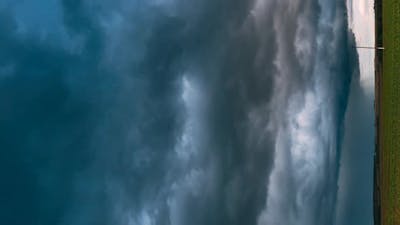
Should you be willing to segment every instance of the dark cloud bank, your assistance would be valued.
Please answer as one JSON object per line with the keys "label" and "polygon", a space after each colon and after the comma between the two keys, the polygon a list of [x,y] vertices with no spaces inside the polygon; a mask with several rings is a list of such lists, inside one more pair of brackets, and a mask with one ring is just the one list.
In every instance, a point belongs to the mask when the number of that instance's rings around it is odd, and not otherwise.
{"label": "dark cloud bank", "polygon": [[[0,215],[3,224],[75,224],[174,224],[230,224],[290,225],[335,224],[338,163],[350,81],[356,65],[354,49],[350,48],[353,42],[347,28],[344,2],[327,0],[286,1],[196,0],[106,1],[51,0],[44,8],[23,13],[31,16],[37,14],[38,22],[25,19],[18,10],[24,3],[3,4],[0,16],[0,153],[2,205]],[[59,12],[49,15],[39,13],[47,10]]]}

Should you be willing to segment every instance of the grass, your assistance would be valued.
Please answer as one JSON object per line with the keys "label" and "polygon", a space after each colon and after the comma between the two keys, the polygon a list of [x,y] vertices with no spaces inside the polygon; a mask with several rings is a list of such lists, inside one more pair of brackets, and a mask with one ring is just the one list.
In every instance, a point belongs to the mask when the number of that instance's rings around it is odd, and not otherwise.
{"label": "grass", "polygon": [[381,222],[382,225],[400,225],[400,0],[382,0],[383,8],[382,16],[383,30],[383,45],[385,49],[383,53],[383,74],[380,74],[381,86],[380,100],[379,143],[380,173],[379,180],[380,178]]}

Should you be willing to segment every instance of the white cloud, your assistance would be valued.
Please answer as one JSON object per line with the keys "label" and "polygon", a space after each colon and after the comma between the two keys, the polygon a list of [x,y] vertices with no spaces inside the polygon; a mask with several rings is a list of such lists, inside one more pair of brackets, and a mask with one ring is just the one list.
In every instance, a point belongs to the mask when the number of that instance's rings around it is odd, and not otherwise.
{"label": "white cloud", "polygon": [[188,162],[192,158],[196,157],[196,155],[200,149],[199,142],[198,138],[205,136],[201,134],[202,130],[202,109],[204,106],[204,101],[200,90],[198,86],[194,81],[193,78],[187,75],[183,75],[181,79],[182,92],[181,93],[181,100],[183,101],[185,118],[183,129],[181,136],[179,139],[175,148],[175,152],[177,153],[179,159],[184,162]]}
{"label": "white cloud", "polygon": [[[319,2],[321,9],[317,25],[308,15],[306,9],[297,19],[297,30],[293,50],[285,41],[290,34],[282,27],[282,17],[290,21],[289,16],[281,13],[277,9],[275,29],[278,37],[278,54],[276,60],[278,71],[275,82],[275,93],[271,105],[277,109],[283,105],[283,109],[275,111],[273,122],[278,135],[276,141],[274,167],[269,178],[268,192],[265,210],[259,215],[258,225],[295,225],[330,224],[333,220],[333,213],[335,209],[336,193],[336,183],[338,132],[341,123],[338,119],[336,108],[345,106],[338,105],[337,96],[337,90],[331,82],[341,76],[351,76],[347,74],[338,74],[330,68],[335,65],[338,45],[345,45],[342,38],[343,30],[343,19],[336,2],[321,0]],[[298,10],[299,5],[289,2],[281,1],[282,6],[294,11]],[[299,85],[300,81],[304,82],[304,86],[292,86]],[[306,32],[315,32],[314,35],[307,35]],[[294,51],[296,55],[296,59],[291,58]]]}
{"label": "white cloud", "polygon": [[[375,46],[375,23],[374,4],[374,0],[347,0],[348,11],[351,12],[350,16],[348,17],[349,21],[349,25],[355,35],[356,41],[357,46]],[[358,49],[359,58],[360,66],[360,81],[364,91],[370,96],[374,96],[374,57],[375,51],[366,49]]]}

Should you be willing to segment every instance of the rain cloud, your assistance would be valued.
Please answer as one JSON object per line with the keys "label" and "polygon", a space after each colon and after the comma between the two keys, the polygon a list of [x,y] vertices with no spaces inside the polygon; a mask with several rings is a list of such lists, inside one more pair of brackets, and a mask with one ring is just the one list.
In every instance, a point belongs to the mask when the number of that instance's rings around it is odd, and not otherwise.
{"label": "rain cloud", "polygon": [[[0,112],[1,174],[5,182],[1,188],[7,196],[0,218],[6,224],[85,224],[174,225],[227,224],[290,225],[335,224],[338,167],[342,141],[344,117],[351,80],[357,63],[353,45],[354,39],[347,28],[345,1],[317,0],[294,1],[290,0],[159,0],[109,1],[47,0],[42,9],[26,6],[26,2],[5,1],[0,7]],[[49,10],[57,13],[49,14],[42,13]]]}

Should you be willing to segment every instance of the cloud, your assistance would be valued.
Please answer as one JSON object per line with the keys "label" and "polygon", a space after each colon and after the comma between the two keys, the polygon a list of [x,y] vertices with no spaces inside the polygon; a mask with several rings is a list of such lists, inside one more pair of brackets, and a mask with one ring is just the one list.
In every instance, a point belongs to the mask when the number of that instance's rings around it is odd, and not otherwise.
{"label": "cloud", "polygon": [[[337,156],[340,150],[343,120],[352,68],[351,53],[342,3],[309,0],[299,3],[288,1],[227,1],[223,0],[211,1],[84,1],[60,0],[59,29],[47,28],[49,35],[53,32],[62,34],[39,37],[29,32],[19,33],[14,11],[6,9],[2,14],[1,38],[0,69],[0,94],[2,151],[3,173],[13,181],[3,188],[9,194],[9,209],[24,215],[17,221],[13,212],[4,217],[8,225],[36,221],[42,224],[212,224],[327,224],[332,220],[336,197]],[[22,184],[29,191],[11,188]],[[15,177],[5,171],[6,167],[19,175]]]}
{"label": "cloud", "polygon": [[374,100],[365,89],[363,82],[360,78],[359,70],[356,70],[353,77],[349,99],[349,106],[346,113],[344,139],[342,145],[342,152],[340,160],[338,187],[338,201],[336,207],[336,224],[373,224],[373,183],[374,177],[373,173],[374,157]]}
{"label": "cloud", "polygon": [[[102,81],[95,78],[89,79],[84,75],[91,74],[99,74],[94,65],[83,61],[81,57],[69,54],[63,48],[54,46],[52,40],[45,40],[19,32],[18,24],[11,12],[2,10],[0,34],[1,43],[0,64],[2,69],[0,73],[1,123],[1,174],[5,179],[1,188],[6,197],[2,201],[7,205],[1,209],[2,224],[20,224],[36,222],[46,224],[59,223],[71,206],[71,199],[76,197],[74,191],[74,186],[79,186],[76,177],[80,177],[91,162],[93,153],[90,148],[89,139],[99,120],[101,107],[96,103],[102,102],[104,97],[99,89],[102,85]],[[81,200],[87,202],[83,211],[90,211],[101,214],[102,210],[98,204],[91,204],[102,202],[100,197],[101,189],[95,182],[96,178],[86,180],[86,184],[91,190],[81,194]],[[80,85],[72,85],[78,76]],[[97,88],[89,88],[88,82]],[[99,97],[93,101],[93,96]]]}
{"label": "cloud", "polygon": [[[296,37],[286,43],[281,43],[283,47],[278,49],[278,74],[275,94],[276,102],[288,101],[287,106],[278,112],[276,127],[278,134],[275,150],[276,154],[268,188],[267,207],[259,217],[258,224],[331,224],[335,221],[332,213],[335,209],[336,195],[337,163],[339,158],[342,135],[343,118],[347,103],[347,96],[350,80],[353,73],[352,54],[348,48],[350,42],[346,28],[346,22],[342,15],[344,11],[344,4],[325,1],[320,1],[318,6],[303,4],[317,10],[308,10],[314,12],[314,16],[308,16],[296,20],[306,24],[298,26],[297,36],[286,34],[284,29],[275,28],[278,34],[282,32],[284,37]],[[282,9],[295,11],[297,4],[290,2],[282,2]],[[312,38],[302,35],[304,27],[308,27],[308,31],[313,31]],[[295,81],[296,86],[293,90],[288,85],[291,81]],[[297,53],[296,57],[291,59],[293,51]],[[297,67],[297,72],[289,71]],[[281,12],[277,15],[287,15]],[[293,45],[293,49],[286,47]],[[310,61],[304,61],[303,57]],[[286,88],[281,87],[286,84]]]}

